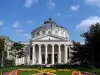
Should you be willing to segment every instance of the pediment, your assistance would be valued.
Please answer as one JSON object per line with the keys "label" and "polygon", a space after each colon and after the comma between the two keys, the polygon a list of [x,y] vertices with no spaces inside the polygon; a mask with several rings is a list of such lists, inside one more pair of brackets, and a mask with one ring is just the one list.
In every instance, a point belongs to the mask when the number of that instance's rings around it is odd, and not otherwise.
{"label": "pediment", "polygon": [[65,38],[57,36],[51,35],[47,35],[45,36],[39,37],[32,40],[65,40]]}

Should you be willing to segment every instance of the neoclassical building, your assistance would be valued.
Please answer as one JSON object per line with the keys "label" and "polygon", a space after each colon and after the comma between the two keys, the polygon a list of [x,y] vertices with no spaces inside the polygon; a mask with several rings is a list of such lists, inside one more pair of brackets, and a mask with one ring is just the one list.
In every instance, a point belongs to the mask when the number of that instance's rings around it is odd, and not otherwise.
{"label": "neoclassical building", "polygon": [[29,65],[42,64],[65,64],[70,62],[70,50],[71,52],[70,48],[71,42],[69,38],[69,34],[67,29],[59,25],[54,21],[50,18],[48,20],[44,21],[44,23],[38,27],[34,29],[31,33],[31,39],[30,43],[26,43],[26,49],[25,47],[26,56],[22,58],[16,59],[16,65],[25,64]]}

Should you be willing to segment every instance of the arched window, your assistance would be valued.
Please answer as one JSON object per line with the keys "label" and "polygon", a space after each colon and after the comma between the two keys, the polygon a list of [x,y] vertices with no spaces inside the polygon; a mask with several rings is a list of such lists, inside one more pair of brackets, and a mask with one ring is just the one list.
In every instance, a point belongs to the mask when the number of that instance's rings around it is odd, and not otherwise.
{"label": "arched window", "polygon": [[55,34],[58,34],[58,31],[55,31]]}
{"label": "arched window", "polygon": [[32,38],[35,37],[35,33],[33,33],[32,36]]}
{"label": "arched window", "polygon": [[65,33],[66,38],[68,38],[68,33]]}
{"label": "arched window", "polygon": [[51,31],[48,31],[48,34],[51,34]]}
{"label": "arched window", "polygon": [[63,35],[63,31],[62,30],[61,35]]}
{"label": "arched window", "polygon": [[43,31],[42,33],[44,36],[45,32],[45,31]]}
{"label": "arched window", "polygon": [[39,36],[39,32],[37,32],[37,36]]}

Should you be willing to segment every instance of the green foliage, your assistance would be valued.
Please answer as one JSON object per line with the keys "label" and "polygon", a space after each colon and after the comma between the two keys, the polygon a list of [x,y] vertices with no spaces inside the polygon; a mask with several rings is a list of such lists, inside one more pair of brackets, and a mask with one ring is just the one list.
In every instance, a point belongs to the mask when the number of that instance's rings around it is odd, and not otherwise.
{"label": "green foliage", "polygon": [[7,59],[3,62],[5,62],[4,65],[6,67],[10,67],[14,66],[14,60],[7,60]]}
{"label": "green foliage", "polygon": [[4,49],[4,40],[0,38],[0,51],[1,53]]}
{"label": "green foliage", "polygon": [[85,45],[84,43],[83,45],[77,42],[73,42],[74,47],[71,49],[74,51],[76,51],[72,53],[73,55],[72,60],[76,62],[76,61],[80,61],[81,63],[86,62],[89,64],[91,63],[92,64],[98,64],[100,61],[99,57],[100,59],[100,24],[98,23],[94,25],[91,25],[89,29],[89,30],[81,35],[81,37],[83,37],[85,41]]}
{"label": "green foliage", "polygon": [[14,42],[11,49],[11,53],[10,54],[15,57],[20,58],[24,56],[25,56],[24,49],[23,50],[24,45],[19,42]]}

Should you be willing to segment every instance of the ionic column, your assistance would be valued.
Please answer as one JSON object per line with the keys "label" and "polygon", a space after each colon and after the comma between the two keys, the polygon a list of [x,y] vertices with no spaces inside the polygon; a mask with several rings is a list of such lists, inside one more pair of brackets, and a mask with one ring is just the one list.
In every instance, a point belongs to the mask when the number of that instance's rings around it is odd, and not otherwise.
{"label": "ionic column", "polygon": [[64,64],[65,63],[66,65],[68,58],[68,56],[67,45],[65,45],[65,55],[64,53],[65,57],[64,61],[65,60]]}
{"label": "ionic column", "polygon": [[52,64],[54,64],[54,45],[52,45]]}
{"label": "ionic column", "polygon": [[32,45],[33,49],[32,47],[32,65],[34,65],[34,64],[35,60],[34,62],[35,52],[35,45]]}
{"label": "ionic column", "polygon": [[28,59],[27,60],[27,64],[30,65],[30,49],[31,51],[30,47],[28,48],[29,50],[27,57]]}
{"label": "ionic column", "polygon": [[40,65],[42,63],[41,58],[41,45],[39,45],[39,51],[38,62]]}
{"label": "ionic column", "polygon": [[58,48],[59,48],[58,51],[58,63],[61,63],[61,45],[59,45]]}
{"label": "ionic column", "polygon": [[49,45],[45,45],[45,64],[47,64],[47,54],[48,56],[47,51],[47,46]]}

